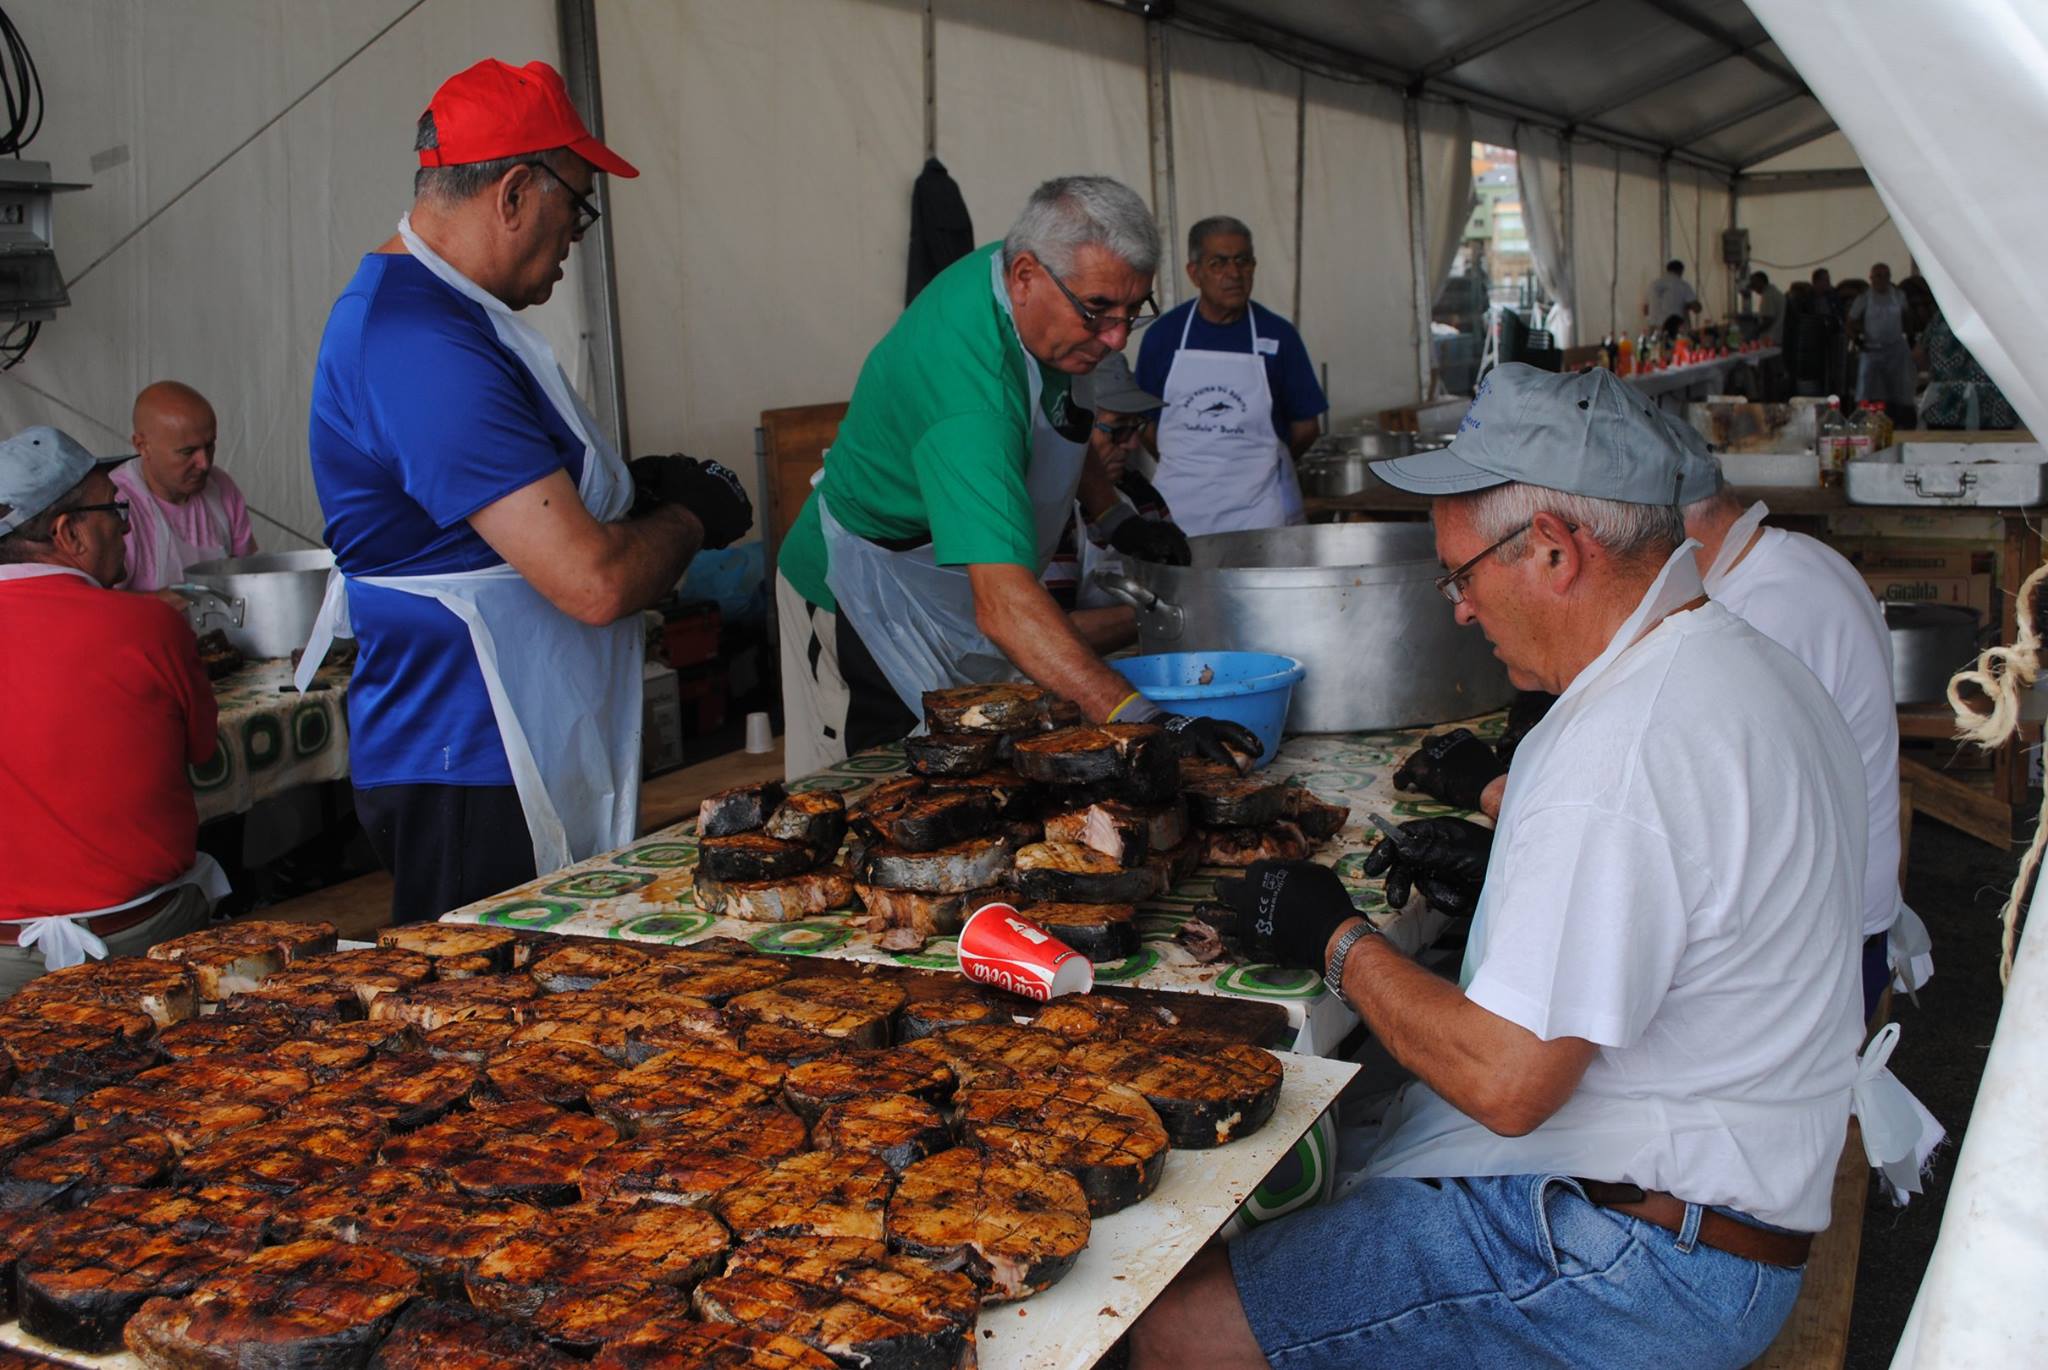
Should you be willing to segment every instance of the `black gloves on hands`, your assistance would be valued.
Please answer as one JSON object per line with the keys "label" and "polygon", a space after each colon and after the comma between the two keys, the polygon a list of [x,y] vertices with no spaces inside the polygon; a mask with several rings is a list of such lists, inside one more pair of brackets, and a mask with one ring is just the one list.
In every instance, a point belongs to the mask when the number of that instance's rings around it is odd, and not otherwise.
{"label": "black gloves on hands", "polygon": [[1442,802],[1477,811],[1481,794],[1488,784],[1506,772],[1506,766],[1493,749],[1467,729],[1459,728],[1427,738],[1395,771],[1392,780],[1398,790],[1420,790]]}
{"label": "black gloves on hands", "polygon": [[1230,765],[1241,774],[1249,772],[1251,762],[1263,754],[1263,747],[1256,735],[1242,725],[1231,721],[1204,716],[1193,716],[1163,712],[1151,720],[1164,728],[1173,739],[1182,757],[1197,757]]}
{"label": "black gloves on hands", "polygon": [[1341,923],[1359,915],[1335,872],[1310,860],[1268,860],[1254,861],[1242,879],[1221,878],[1216,883],[1218,898],[1243,919],[1242,941],[1249,955],[1266,963],[1324,972],[1328,943]]}
{"label": "black gloves on hands", "polygon": [[628,464],[638,497],[633,513],[638,516],[661,504],[679,504],[696,516],[704,529],[703,547],[714,549],[726,548],[745,534],[753,524],[753,507],[737,474],[716,461],[699,461],[681,454],[642,457]]}
{"label": "black gloves on hands", "polygon": [[1494,745],[1495,754],[1504,767],[1511,765],[1513,756],[1521,741],[1547,714],[1551,706],[1555,704],[1557,696],[1541,691],[1520,691],[1508,708],[1505,731],[1502,736]]}
{"label": "black gloves on hands", "polygon": [[1390,909],[1399,909],[1407,903],[1412,890],[1419,890],[1430,905],[1451,916],[1466,917],[1475,912],[1491,851],[1493,830],[1459,818],[1427,818],[1399,825],[1399,837],[1385,836],[1367,856],[1362,868],[1368,877],[1385,876],[1385,896]]}
{"label": "black gloves on hands", "polygon": [[1139,560],[1175,566],[1188,566],[1191,561],[1191,550],[1186,536],[1182,530],[1172,523],[1138,516],[1124,519],[1110,534],[1108,540],[1113,549]]}

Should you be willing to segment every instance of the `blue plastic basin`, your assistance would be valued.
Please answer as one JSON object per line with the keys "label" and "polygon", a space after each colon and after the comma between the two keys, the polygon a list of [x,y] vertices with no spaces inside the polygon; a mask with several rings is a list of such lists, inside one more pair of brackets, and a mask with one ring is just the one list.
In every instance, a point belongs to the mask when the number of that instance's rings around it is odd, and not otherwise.
{"label": "blue plastic basin", "polygon": [[1277,753],[1294,686],[1304,678],[1306,668],[1295,658],[1271,653],[1216,651],[1149,654],[1117,660],[1113,665],[1146,697],[1171,712],[1217,717],[1241,723],[1257,735],[1264,749],[1255,766],[1265,767]]}

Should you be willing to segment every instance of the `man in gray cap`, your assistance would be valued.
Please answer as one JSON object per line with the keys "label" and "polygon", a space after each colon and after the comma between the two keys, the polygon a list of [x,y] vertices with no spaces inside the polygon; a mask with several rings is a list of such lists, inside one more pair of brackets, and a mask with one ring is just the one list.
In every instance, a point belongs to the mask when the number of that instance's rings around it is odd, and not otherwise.
{"label": "man in gray cap", "polygon": [[[1812,1234],[1825,1227],[1856,1074],[1855,938],[1866,823],[1856,746],[1828,694],[1791,655],[1707,597],[1675,504],[1686,451],[1640,396],[1604,371],[1562,377],[1511,364],[1491,373],[1448,450],[1376,465],[1389,484],[1431,495],[1444,592],[1460,622],[1481,627],[1518,685],[1556,692],[1558,701],[1516,752],[1459,982],[1445,981],[1402,955],[1357,915],[1335,873],[1311,863],[1259,862],[1226,897],[1259,929],[1265,959],[1321,970],[1415,1081],[1394,1105],[1368,1162],[1337,1201],[1256,1229],[1191,1268],[1133,1329],[1133,1367],[1464,1363],[1742,1366],[1769,1345],[1795,1300]],[[1380,847],[1383,865],[1406,861],[1413,824]]]}
{"label": "man in gray cap", "polygon": [[126,509],[103,463],[57,429],[36,426],[0,442],[0,643],[0,815],[0,999],[41,972],[112,954],[139,954],[157,942],[206,925],[213,903],[227,888],[216,864],[196,851],[196,804],[185,766],[207,760],[216,749],[216,705],[191,632],[181,615],[154,597],[110,591],[125,574]]}

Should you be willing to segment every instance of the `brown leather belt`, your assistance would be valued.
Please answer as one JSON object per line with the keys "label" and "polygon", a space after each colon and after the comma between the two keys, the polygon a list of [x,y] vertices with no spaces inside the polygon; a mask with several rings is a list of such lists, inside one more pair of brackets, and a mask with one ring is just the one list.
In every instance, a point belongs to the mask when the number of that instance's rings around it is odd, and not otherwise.
{"label": "brown leather belt", "polygon": [[[97,936],[104,937],[136,926],[161,912],[176,898],[183,887],[179,886],[166,891],[140,905],[99,915],[83,921],[82,927]],[[0,946],[19,946],[20,924],[30,920],[0,920]]]}
{"label": "brown leather belt", "polygon": [[[1757,1227],[1706,1209],[1701,1215],[1696,1238],[1700,1244],[1749,1260],[1783,1267],[1797,1267],[1806,1264],[1814,1234],[1779,1232]],[[1591,1203],[1637,1218],[1675,1233],[1683,1230],[1687,1202],[1663,1191],[1646,1191],[1634,1185],[1580,1179],[1578,1183]]]}

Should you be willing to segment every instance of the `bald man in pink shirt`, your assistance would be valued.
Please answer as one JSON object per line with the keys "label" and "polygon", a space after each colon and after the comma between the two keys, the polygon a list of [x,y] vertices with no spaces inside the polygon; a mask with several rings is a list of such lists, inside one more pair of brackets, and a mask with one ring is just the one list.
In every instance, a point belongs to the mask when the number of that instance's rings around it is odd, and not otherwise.
{"label": "bald man in pink shirt", "polygon": [[134,591],[160,591],[183,580],[186,566],[202,561],[247,555],[257,550],[244,497],[227,473],[214,466],[218,423],[210,403],[194,389],[177,381],[158,381],[144,388],[136,398],[133,415],[136,458],[112,471],[113,482],[130,505],[126,545],[129,579],[120,587]]}

